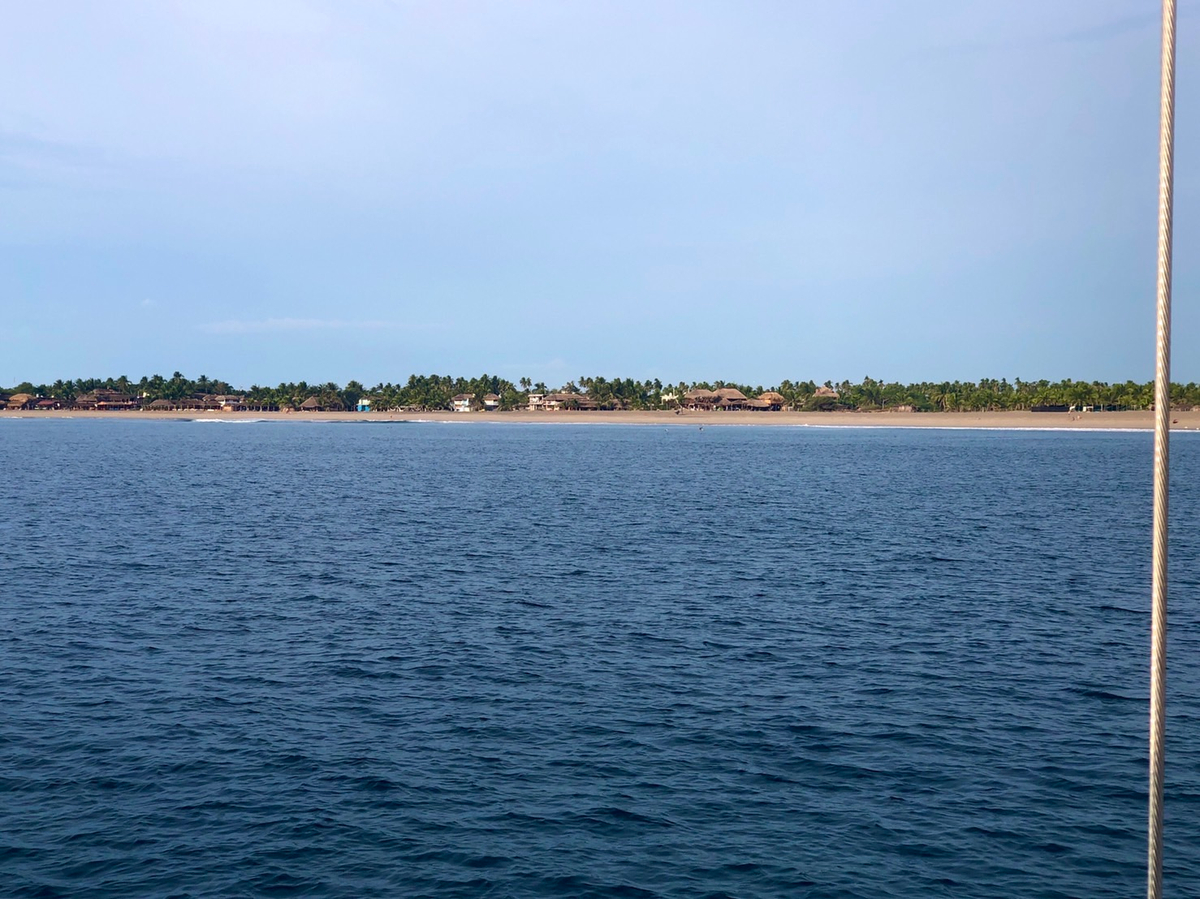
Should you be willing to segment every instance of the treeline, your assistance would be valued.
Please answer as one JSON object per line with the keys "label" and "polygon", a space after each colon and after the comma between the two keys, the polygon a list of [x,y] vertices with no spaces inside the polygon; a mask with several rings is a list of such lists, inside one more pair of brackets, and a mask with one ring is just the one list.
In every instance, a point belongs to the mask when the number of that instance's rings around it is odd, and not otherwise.
{"label": "treeline", "polygon": [[[313,396],[325,407],[355,408],[366,397],[374,410],[448,408],[454,395],[497,395],[501,410],[525,406],[529,394],[556,392],[587,395],[602,408],[659,409],[684,404],[688,390],[736,388],[752,398],[770,390],[783,396],[787,407],[800,410],[841,410],[986,411],[1027,410],[1036,406],[1086,406],[1125,409],[1149,409],[1153,406],[1154,383],[998,380],[926,382],[907,384],[865,378],[859,383],[784,380],[774,385],[755,385],[720,380],[670,383],[660,381],[581,376],[562,385],[549,385],[523,377],[516,382],[486,374],[471,379],[446,375],[411,375],[405,383],[381,383],[368,387],[355,380],[341,386],[335,383],[284,382],[274,386],[236,387],[226,381],[201,376],[193,379],[175,371],[169,379],[158,374],[135,381],[127,377],[59,380],[49,384],[22,383],[1,392],[13,394],[23,393],[69,401],[100,388],[126,393],[147,403],[159,399],[174,400],[207,395],[240,395],[252,404],[297,407]],[[1200,384],[1172,384],[1172,405],[1200,407]]]}

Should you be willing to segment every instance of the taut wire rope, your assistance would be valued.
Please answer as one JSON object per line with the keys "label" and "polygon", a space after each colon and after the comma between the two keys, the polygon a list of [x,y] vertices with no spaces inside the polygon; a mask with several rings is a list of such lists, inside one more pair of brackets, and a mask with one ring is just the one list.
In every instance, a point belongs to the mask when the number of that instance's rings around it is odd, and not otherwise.
{"label": "taut wire rope", "polygon": [[1162,19],[1160,143],[1155,400],[1151,650],[1149,751],[1148,899],[1161,899],[1162,877],[1163,780],[1165,753],[1166,668],[1170,391],[1170,333],[1172,266],[1175,58],[1176,0],[1163,0]]}

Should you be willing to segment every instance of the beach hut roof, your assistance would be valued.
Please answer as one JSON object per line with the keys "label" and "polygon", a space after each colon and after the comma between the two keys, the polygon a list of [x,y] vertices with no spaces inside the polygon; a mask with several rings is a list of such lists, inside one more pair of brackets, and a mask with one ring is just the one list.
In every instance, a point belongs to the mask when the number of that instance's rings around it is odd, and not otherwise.
{"label": "beach hut roof", "polygon": [[785,397],[779,393],[774,391],[768,391],[761,394],[758,398],[770,404],[781,404],[787,401]]}
{"label": "beach hut roof", "polygon": [[471,394],[466,393],[462,393],[453,397],[453,401],[457,402],[474,400],[475,396],[472,392]]}
{"label": "beach hut roof", "polygon": [[27,403],[34,399],[33,395],[26,393],[13,394],[9,399],[9,403],[18,403],[22,404]]}
{"label": "beach hut roof", "polygon": [[301,409],[317,409],[320,405],[319,400],[315,397],[309,397],[300,406]]}
{"label": "beach hut roof", "polygon": [[716,395],[723,399],[730,400],[745,400],[746,396],[739,390],[735,388],[722,388],[716,391]]}
{"label": "beach hut roof", "polygon": [[715,392],[704,388],[697,388],[687,392],[684,397],[687,399],[704,399],[715,398],[719,395]]}

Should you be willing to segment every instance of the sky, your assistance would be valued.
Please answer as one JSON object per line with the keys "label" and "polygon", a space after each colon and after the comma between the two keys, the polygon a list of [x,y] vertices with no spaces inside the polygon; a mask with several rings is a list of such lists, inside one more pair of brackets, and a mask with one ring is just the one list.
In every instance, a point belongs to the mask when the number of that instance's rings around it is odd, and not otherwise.
{"label": "sky", "polygon": [[[953,0],[680,0],[482,2],[379,0],[64,0],[7,6],[0,50],[0,383],[181,372],[249,384],[404,381],[412,372],[532,378],[556,386],[582,375],[774,384],[781,380],[1148,379],[1153,378],[1160,38],[1158,0],[1019,0],[974,4]],[[1200,1],[1181,0],[1179,17],[1173,379],[1200,381],[1200,172]]]}

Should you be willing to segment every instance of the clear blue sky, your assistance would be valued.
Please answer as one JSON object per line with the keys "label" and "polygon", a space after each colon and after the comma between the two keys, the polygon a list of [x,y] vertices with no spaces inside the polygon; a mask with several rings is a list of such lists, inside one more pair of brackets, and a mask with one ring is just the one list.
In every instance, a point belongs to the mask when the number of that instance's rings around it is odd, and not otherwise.
{"label": "clear blue sky", "polygon": [[[960,0],[487,2],[351,0],[112,0],[8,5],[0,35],[0,313],[0,381],[182,372],[250,382],[400,380],[412,372],[525,376],[557,385],[580,374],[776,382],[781,379],[1138,378],[1152,377],[1159,45],[1158,0],[1017,0],[973,5]],[[1175,380],[1200,380],[1197,237],[1200,220],[1200,6],[1184,1],[1180,15],[1175,336]]]}

